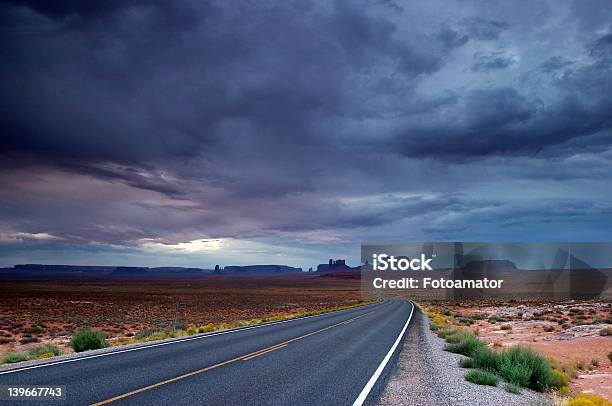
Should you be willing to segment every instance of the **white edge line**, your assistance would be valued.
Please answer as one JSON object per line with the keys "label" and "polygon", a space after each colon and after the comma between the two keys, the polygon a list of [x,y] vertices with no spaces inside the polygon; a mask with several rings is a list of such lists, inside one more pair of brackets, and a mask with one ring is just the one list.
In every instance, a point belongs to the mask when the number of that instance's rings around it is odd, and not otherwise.
{"label": "white edge line", "polygon": [[354,400],[353,406],[361,406],[364,402],[378,379],[395,351],[401,340],[411,320],[413,313],[414,309],[414,305],[411,301],[412,308],[408,319],[400,333],[395,342],[381,363],[376,370],[359,395],[355,401]]}
{"label": "white edge line", "polygon": [[384,302],[378,302],[378,303],[347,309],[329,312],[321,314],[302,317],[292,319],[245,327],[197,336],[154,344],[145,344],[138,347],[120,350],[99,354],[52,362],[9,370],[0,372],[0,375],[15,373],[28,370],[52,366],[55,365],[79,361],[118,354],[141,350],[161,346],[180,343],[193,340],[204,339],[210,337],[238,332],[252,329],[265,327],[300,320],[316,317],[352,310],[366,308],[373,305],[380,304]]}

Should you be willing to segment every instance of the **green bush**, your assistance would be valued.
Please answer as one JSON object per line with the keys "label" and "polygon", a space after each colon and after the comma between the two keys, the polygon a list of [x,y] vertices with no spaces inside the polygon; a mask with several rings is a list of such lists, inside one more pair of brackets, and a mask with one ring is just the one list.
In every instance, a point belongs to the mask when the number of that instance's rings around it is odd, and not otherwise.
{"label": "green bush", "polygon": [[460,341],[456,343],[450,343],[445,346],[445,350],[450,351],[448,352],[458,353],[463,355],[470,356],[479,348],[483,347],[484,345],[477,337],[472,334],[468,333],[462,333],[461,336]]}
{"label": "green bush", "polygon": [[499,364],[498,369],[504,378],[510,377],[514,379],[522,380],[527,376],[524,386],[528,387],[537,391],[542,392],[551,387],[554,379],[552,371],[548,361],[531,349],[519,347],[517,347],[504,351],[499,354]]}
{"label": "green bush", "polygon": [[472,358],[476,367],[485,370],[494,371],[498,371],[499,354],[484,346],[482,346],[473,351]]}
{"label": "green bush", "polygon": [[33,348],[28,350],[27,352],[28,352],[31,358],[38,358],[42,356],[42,355],[46,355],[46,357],[49,353],[53,354],[50,356],[55,356],[60,355],[61,352],[60,352],[59,348],[53,345],[48,344],[42,346]]}
{"label": "green bush", "polygon": [[487,371],[479,370],[472,370],[465,375],[465,379],[470,382],[481,385],[497,386],[499,382],[499,377],[492,373]]}
{"label": "green bush", "polygon": [[449,343],[454,344],[459,343],[466,333],[456,332],[455,333],[448,335],[447,334],[444,338],[447,343]]}
{"label": "green bush", "polygon": [[27,353],[28,352],[23,351],[21,352],[12,352],[6,355],[3,359],[3,363],[14,363],[19,362],[26,361],[30,359]]}
{"label": "green bush", "polygon": [[107,345],[103,333],[89,329],[81,329],[74,334],[71,340],[71,346],[75,352],[79,352],[96,349],[105,348]]}
{"label": "green bush", "polygon": [[499,363],[499,372],[502,377],[508,382],[519,386],[526,387],[529,385],[530,380],[532,372],[530,366],[525,362],[515,362],[510,359],[505,357],[501,357]]}
{"label": "green bush", "polygon": [[3,363],[13,363],[25,361],[35,359],[45,358],[53,356],[60,355],[60,350],[56,346],[48,344],[23,351],[19,352],[13,352],[6,355],[2,360]]}
{"label": "green bush", "polygon": [[460,367],[465,368],[476,368],[476,365],[473,359],[468,357],[466,358],[464,358],[460,359],[459,364]]}

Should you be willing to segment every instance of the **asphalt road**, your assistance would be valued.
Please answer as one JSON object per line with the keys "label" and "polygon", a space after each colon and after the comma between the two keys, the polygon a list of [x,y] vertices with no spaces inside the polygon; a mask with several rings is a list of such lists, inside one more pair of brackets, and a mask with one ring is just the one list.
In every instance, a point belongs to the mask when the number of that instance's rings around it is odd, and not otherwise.
{"label": "asphalt road", "polygon": [[[187,340],[164,345],[41,367],[0,373],[0,385],[66,385],[66,397],[64,401],[44,402],[45,404],[190,405],[352,405],[356,401],[371,405],[378,397],[399,350],[390,351],[399,346],[413,311],[413,304],[403,301],[385,301],[377,304],[327,314],[225,333],[194,336]],[[4,405],[34,404],[30,401],[5,401]]]}

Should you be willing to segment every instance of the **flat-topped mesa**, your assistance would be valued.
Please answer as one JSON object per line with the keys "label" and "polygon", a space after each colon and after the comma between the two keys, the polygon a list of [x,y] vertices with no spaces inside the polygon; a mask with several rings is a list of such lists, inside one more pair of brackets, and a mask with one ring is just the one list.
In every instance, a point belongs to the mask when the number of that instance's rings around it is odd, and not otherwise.
{"label": "flat-topped mesa", "polygon": [[338,272],[359,271],[361,267],[356,267],[354,268],[347,265],[345,259],[340,259],[336,260],[330,259],[327,264],[318,264],[316,272]]}
{"label": "flat-topped mesa", "polygon": [[216,268],[213,274],[218,275],[251,275],[274,274],[280,274],[297,273],[302,272],[303,269],[284,265],[258,265],[236,266],[226,266],[223,268]]}

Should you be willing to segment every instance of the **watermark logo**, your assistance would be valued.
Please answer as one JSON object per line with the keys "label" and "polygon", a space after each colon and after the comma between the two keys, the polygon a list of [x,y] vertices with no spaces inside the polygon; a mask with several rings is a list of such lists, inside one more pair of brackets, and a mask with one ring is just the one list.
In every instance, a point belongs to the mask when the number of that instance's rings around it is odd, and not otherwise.
{"label": "watermark logo", "polygon": [[433,269],[430,265],[433,259],[433,255],[431,258],[427,258],[425,254],[421,254],[419,258],[397,257],[385,254],[373,254],[373,259],[372,266],[374,271],[405,271],[409,270],[418,271],[432,271]]}

